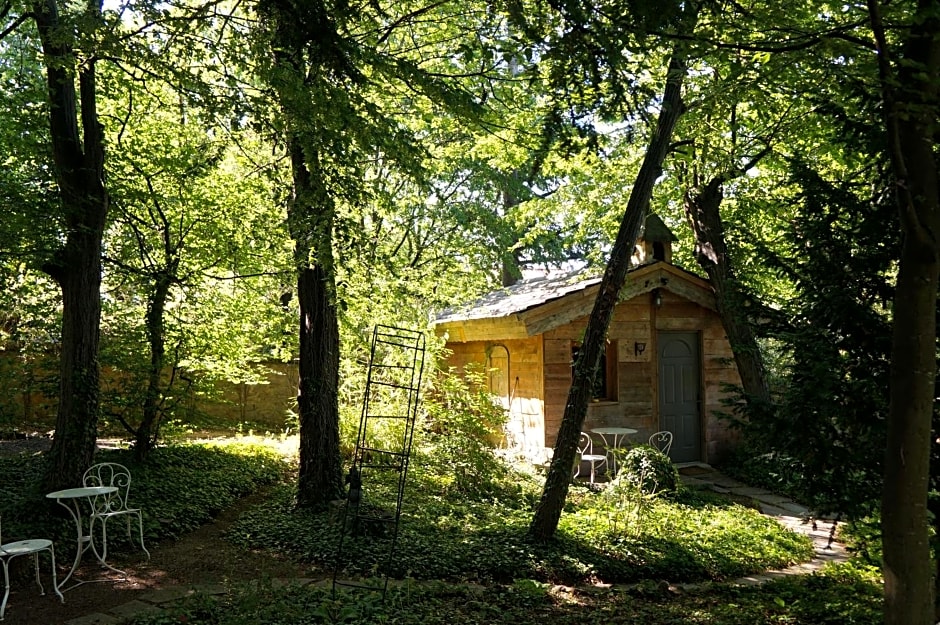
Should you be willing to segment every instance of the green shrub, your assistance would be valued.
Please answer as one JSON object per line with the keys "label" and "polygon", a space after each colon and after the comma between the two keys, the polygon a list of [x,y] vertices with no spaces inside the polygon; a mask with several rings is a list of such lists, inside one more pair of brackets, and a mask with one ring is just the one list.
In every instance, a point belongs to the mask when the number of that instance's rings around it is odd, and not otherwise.
{"label": "green shrub", "polygon": [[469,366],[462,377],[452,370],[440,373],[436,379],[434,390],[428,393],[424,401],[428,422],[417,453],[424,469],[436,476],[449,491],[476,497],[497,496],[507,475],[506,466],[496,458],[493,452],[493,441],[498,440],[506,420],[506,412],[486,390],[483,371]]}
{"label": "green shrub", "polygon": [[805,467],[795,458],[775,452],[755,454],[751,449],[741,446],[730,453],[720,468],[724,472],[752,486],[767,488],[773,492],[789,496],[801,501],[806,501],[807,483]]}
{"label": "green shrub", "polygon": [[615,492],[619,489],[638,488],[645,494],[649,495],[658,494],[663,495],[677,492],[680,482],[678,471],[667,456],[657,449],[648,445],[641,445],[631,448],[621,455],[617,461],[618,472],[611,485]]}

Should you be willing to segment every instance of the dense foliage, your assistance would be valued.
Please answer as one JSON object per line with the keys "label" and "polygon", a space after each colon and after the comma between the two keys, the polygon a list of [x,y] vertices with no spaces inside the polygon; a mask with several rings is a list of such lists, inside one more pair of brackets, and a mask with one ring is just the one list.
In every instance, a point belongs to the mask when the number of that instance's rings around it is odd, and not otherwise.
{"label": "dense foliage", "polygon": [[[462,493],[475,498],[498,497],[507,477],[507,468],[492,453],[494,443],[502,436],[507,417],[505,411],[486,389],[483,372],[470,366],[463,377],[453,370],[438,372],[433,388],[424,399],[427,422],[422,434],[425,445],[418,447],[416,460],[418,473],[437,480],[441,490],[455,494]],[[421,463],[429,466],[422,470]]]}
{"label": "dense foliage", "polygon": [[[812,555],[807,540],[782,530],[774,520],[723,500],[691,492],[677,495],[674,501],[653,501],[632,518],[634,525],[627,527],[617,517],[618,499],[581,487],[572,495],[556,540],[543,545],[526,539],[526,527],[541,484],[535,476],[505,466],[499,476],[491,476],[486,494],[451,489],[449,476],[438,473],[443,464],[414,467],[409,480],[391,577],[458,581],[507,582],[521,578],[571,584],[598,579],[609,583],[658,579],[681,581],[728,579],[769,568],[779,568]],[[265,504],[245,513],[233,529],[231,538],[243,546],[266,547],[331,571],[342,524],[334,511],[315,514],[293,509],[290,486],[277,488]],[[343,575],[368,575],[383,563],[388,543],[359,535],[345,544]],[[457,456],[449,461],[461,463]]]}
{"label": "dense foliage", "polygon": [[[288,468],[281,455],[264,446],[247,444],[201,445],[193,444],[157,448],[146,464],[139,464],[128,450],[100,450],[95,457],[96,462],[118,462],[128,467],[132,476],[130,503],[143,509],[145,540],[151,544],[163,539],[176,537],[203,524],[241,497],[280,480]],[[67,554],[74,549],[75,528],[70,518],[59,514],[56,504],[45,498],[39,483],[43,459],[41,455],[0,456],[0,482],[3,496],[0,505],[5,541],[40,535],[54,539],[57,551]],[[126,535],[115,531],[108,540],[119,548]]]}
{"label": "dense foliage", "polygon": [[[878,157],[863,159],[853,169],[831,179],[811,164],[796,159],[789,164],[791,199],[801,209],[782,229],[784,245],[775,249],[763,245],[764,264],[777,274],[779,282],[792,285],[794,296],[765,309],[766,319],[761,328],[772,353],[779,353],[775,410],[753,413],[742,424],[752,457],[747,459],[750,475],[764,471],[762,483],[787,491],[818,510],[857,517],[869,512],[880,497],[888,403],[887,393],[891,345],[890,312],[898,251],[894,228],[884,229],[896,219]],[[867,135],[847,134],[858,143]],[[878,154],[875,145],[865,153]]]}
{"label": "dense foliage", "polygon": [[195,625],[274,625],[280,623],[342,623],[364,625],[391,623],[422,625],[533,625],[537,623],[576,625],[591,621],[624,625],[736,625],[791,625],[797,623],[820,625],[875,625],[882,622],[880,592],[878,582],[867,572],[844,567],[815,575],[789,578],[759,586],[745,587],[716,584],[680,588],[663,584],[647,584],[603,590],[556,588],[530,580],[518,580],[512,584],[482,589],[477,586],[410,583],[392,586],[384,600],[380,594],[367,591],[333,596],[327,586],[276,585],[268,581],[236,588],[232,594],[223,598],[198,595],[168,609],[162,614],[137,617],[133,625],[172,625],[183,622]]}

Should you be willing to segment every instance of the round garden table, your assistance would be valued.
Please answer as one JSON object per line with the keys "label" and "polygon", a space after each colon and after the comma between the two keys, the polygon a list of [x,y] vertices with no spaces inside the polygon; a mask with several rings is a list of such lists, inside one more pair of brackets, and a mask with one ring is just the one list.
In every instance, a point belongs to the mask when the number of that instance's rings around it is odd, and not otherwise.
{"label": "round garden table", "polygon": [[[619,449],[623,443],[625,438],[637,433],[637,429],[625,427],[599,427],[591,430],[591,432],[600,435],[604,442],[605,450],[610,457],[612,475],[616,475],[617,468],[616,463],[616,455],[608,452],[612,449]],[[612,437],[608,440],[607,436]]]}
{"label": "round garden table", "polygon": [[[108,564],[96,548],[93,533],[91,529],[91,514],[94,509],[94,500],[98,497],[107,497],[119,490],[114,486],[92,486],[71,488],[48,493],[45,497],[55,500],[68,511],[76,526],[77,546],[75,558],[68,574],[59,584],[57,590],[62,591],[69,590],[81,584],[93,581],[111,581],[106,579],[76,581],[70,588],[63,588],[72,577],[79,565],[85,551],[91,549],[99,563],[103,566],[126,577],[126,573]],[[85,530],[86,525],[83,521],[83,507],[80,503],[84,500],[88,502],[89,512],[88,531]]]}

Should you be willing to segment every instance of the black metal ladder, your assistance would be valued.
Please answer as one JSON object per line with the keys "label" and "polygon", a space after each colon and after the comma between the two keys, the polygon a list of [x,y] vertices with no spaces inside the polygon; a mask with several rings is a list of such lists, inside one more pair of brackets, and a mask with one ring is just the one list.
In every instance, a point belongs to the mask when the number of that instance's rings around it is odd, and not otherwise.
{"label": "black metal ladder", "polygon": [[[346,478],[349,488],[344,510],[332,581],[334,597],[339,586],[386,592],[397,540],[405,484],[414,432],[425,353],[425,337],[421,332],[378,324],[373,332],[368,373],[358,434],[352,463]],[[386,543],[385,561],[380,563],[377,571],[382,575],[382,583],[338,579],[346,560],[344,549],[352,539]]]}

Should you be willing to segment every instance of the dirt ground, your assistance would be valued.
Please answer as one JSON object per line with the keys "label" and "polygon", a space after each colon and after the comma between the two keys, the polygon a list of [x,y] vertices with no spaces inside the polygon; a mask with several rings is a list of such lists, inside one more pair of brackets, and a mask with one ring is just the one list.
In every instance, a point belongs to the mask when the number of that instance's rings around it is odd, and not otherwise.
{"label": "dirt ground", "polygon": [[[150,591],[180,585],[224,583],[230,581],[244,581],[266,577],[285,578],[294,577],[321,578],[324,574],[279,558],[270,553],[245,551],[228,543],[222,536],[242,511],[264,498],[266,493],[260,492],[241,500],[233,507],[224,511],[215,519],[181,538],[147,546],[152,556],[149,562],[142,551],[108,552],[108,562],[128,573],[126,581],[112,573],[109,581],[83,584],[64,593],[64,603],[50,590],[51,582],[46,555],[41,558],[41,578],[47,593],[41,597],[33,576],[31,563],[28,558],[18,558],[11,569],[11,590],[3,625],[59,625],[73,618],[96,612],[102,612],[133,600]],[[87,552],[75,577],[79,579],[101,578],[103,570]],[[59,580],[67,573],[71,563],[57,557]],[[42,443],[20,442],[16,446],[15,452],[30,451],[27,447],[43,447]],[[0,453],[14,453],[12,441],[0,441]]]}
{"label": "dirt ground", "polygon": [[[222,536],[242,510],[263,498],[266,493],[257,493],[239,502],[211,522],[177,540],[147,546],[152,556],[148,562],[143,552],[109,553],[108,562],[128,573],[127,581],[122,581],[118,575],[111,573],[108,581],[83,584],[64,593],[65,602],[61,603],[49,587],[51,583],[45,557],[41,561],[41,578],[47,591],[46,596],[40,596],[32,574],[32,567],[28,559],[21,559],[27,566],[20,566],[13,576],[10,596],[3,625],[44,625],[61,624],[73,618],[107,610],[135,599],[146,592],[180,585],[207,584],[258,579],[265,577],[286,578],[297,577],[320,578],[323,574],[263,552],[247,552],[226,542]],[[75,578],[100,578],[104,570],[96,564],[86,564],[90,554],[86,555]],[[57,562],[59,578],[68,572],[68,562]]]}

